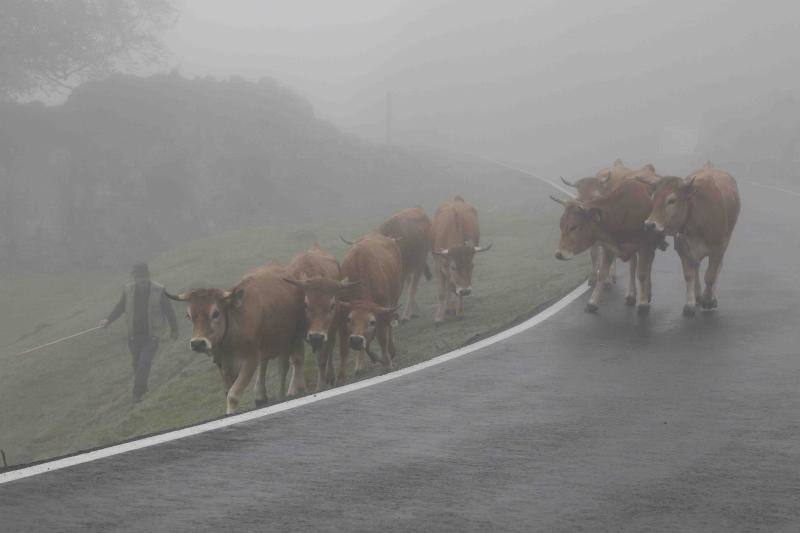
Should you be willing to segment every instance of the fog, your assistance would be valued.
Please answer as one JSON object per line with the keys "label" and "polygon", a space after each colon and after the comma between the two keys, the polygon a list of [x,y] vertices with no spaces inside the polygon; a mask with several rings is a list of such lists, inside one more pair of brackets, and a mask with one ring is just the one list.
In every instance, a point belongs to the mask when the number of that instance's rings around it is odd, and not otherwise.
{"label": "fog", "polygon": [[[587,176],[619,157],[632,166],[653,163],[662,175],[683,175],[709,159],[741,178],[775,182],[795,181],[800,155],[800,49],[797,45],[800,10],[794,3],[723,0],[662,2],[636,0],[555,2],[458,0],[368,1],[149,0],[150,17],[135,24],[111,16],[83,32],[73,11],[54,12],[38,2],[9,5],[7,15],[20,14],[20,25],[0,26],[3,42],[0,116],[0,197],[3,207],[0,264],[55,270],[63,268],[116,269],[139,258],[152,257],[180,243],[230,230],[319,219],[361,205],[372,217],[418,201],[420,187],[442,195],[481,189],[480,181],[493,173],[478,162],[488,159],[522,167],[546,178]],[[52,23],[50,41],[32,42],[30,33],[14,34],[15,28],[41,21]],[[132,50],[119,50],[114,36],[127,30]],[[496,202],[522,202],[522,197],[512,193]],[[491,190],[512,191],[513,178]],[[94,45],[97,53],[87,58],[80,53]]]}
{"label": "fog", "polygon": [[320,112],[342,128],[369,139],[384,139],[386,92],[392,92],[394,139],[399,142],[423,144],[490,156],[523,164],[546,174],[588,172],[602,162],[620,156],[636,162],[647,160],[677,166],[672,172],[685,172],[697,162],[699,144],[713,132],[716,118],[743,119],[797,93],[798,81],[800,10],[794,2],[752,2],[727,0],[662,2],[637,0],[608,2],[579,1],[442,1],[406,2],[336,2],[336,8],[324,1],[282,2],[186,2],[184,14],[170,39],[180,70],[188,74],[272,76],[301,91]]}

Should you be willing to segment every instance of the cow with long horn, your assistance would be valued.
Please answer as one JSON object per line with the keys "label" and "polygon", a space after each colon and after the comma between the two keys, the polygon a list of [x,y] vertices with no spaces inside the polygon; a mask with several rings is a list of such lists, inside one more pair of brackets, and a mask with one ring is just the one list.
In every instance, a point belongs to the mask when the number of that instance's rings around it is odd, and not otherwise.
{"label": "cow with long horn", "polygon": [[335,383],[335,377],[332,353],[338,331],[341,326],[341,311],[337,305],[340,297],[357,284],[341,277],[340,265],[334,256],[322,250],[318,245],[314,245],[311,249],[295,256],[287,267],[287,281],[303,290],[306,321],[305,339],[316,355],[318,368],[317,391],[324,389],[326,383],[331,386]]}
{"label": "cow with long horn", "polygon": [[440,205],[435,214],[432,225],[432,251],[435,263],[435,271],[438,282],[438,306],[435,318],[436,323],[442,323],[450,303],[451,297],[455,297],[456,311],[457,318],[463,316],[463,298],[472,293],[472,279],[475,254],[489,251],[492,245],[481,246],[477,210],[459,195],[452,200]]}
{"label": "cow with long horn", "polygon": [[231,414],[237,410],[243,392],[257,370],[256,405],[263,406],[267,403],[266,378],[267,363],[273,359],[279,360],[281,384],[279,396],[283,397],[290,360],[293,367],[292,382],[288,389],[293,393],[300,393],[303,370],[303,297],[301,289],[285,281],[288,272],[280,265],[270,265],[248,272],[232,289],[204,288],[193,289],[176,295],[166,293],[169,298],[187,303],[187,318],[194,324],[190,347],[193,351],[210,355],[220,371],[227,394],[226,413]]}
{"label": "cow with long horn", "polygon": [[369,346],[377,339],[381,352],[381,362],[387,370],[393,368],[396,352],[393,336],[393,327],[399,307],[397,303],[402,289],[403,276],[401,251],[395,239],[387,237],[377,232],[373,232],[353,243],[342,261],[342,276],[358,284],[338,301],[343,320],[340,329],[340,364],[336,381],[343,384],[346,380],[346,369],[350,348],[357,352],[355,370],[358,375],[365,369],[364,354],[368,355],[375,363],[377,359]]}
{"label": "cow with long horn", "polygon": [[639,314],[643,315],[649,312],[651,297],[651,270],[656,248],[662,240],[644,229],[643,222],[649,215],[652,208],[648,187],[636,180],[626,180],[615,189],[603,196],[585,202],[565,201],[551,197],[565,208],[560,222],[561,232],[559,247],[555,255],[558,260],[566,260],[598,243],[602,244],[605,250],[598,273],[598,279],[586,308],[587,313],[598,311],[603,285],[599,281],[606,278],[612,262],[618,255],[623,261],[636,260],[639,285],[637,305]]}

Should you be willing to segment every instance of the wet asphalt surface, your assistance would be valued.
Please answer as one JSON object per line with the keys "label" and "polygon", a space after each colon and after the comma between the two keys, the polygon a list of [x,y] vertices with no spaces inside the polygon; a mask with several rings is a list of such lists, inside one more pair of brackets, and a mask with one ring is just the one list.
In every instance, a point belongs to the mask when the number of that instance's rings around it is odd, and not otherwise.
{"label": "wet asphalt surface", "polygon": [[[234,427],[6,484],[0,486],[0,531],[530,531],[800,531],[800,220],[799,199],[742,185],[743,211],[720,279],[718,311],[682,318],[684,291],[679,261],[673,249],[656,256],[653,313],[644,319],[623,304],[623,286],[608,292],[597,317],[582,311],[587,295],[541,325],[489,348],[400,379]],[[622,286],[626,267],[617,271]]]}

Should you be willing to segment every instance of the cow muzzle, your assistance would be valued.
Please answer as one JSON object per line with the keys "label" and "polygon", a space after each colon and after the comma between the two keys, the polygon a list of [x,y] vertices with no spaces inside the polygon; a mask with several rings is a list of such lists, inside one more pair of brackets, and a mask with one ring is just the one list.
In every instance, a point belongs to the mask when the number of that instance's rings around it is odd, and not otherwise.
{"label": "cow muzzle", "polygon": [[366,345],[365,337],[361,336],[351,335],[349,338],[349,345],[351,349],[359,351],[364,349]]}
{"label": "cow muzzle", "polygon": [[558,260],[566,261],[572,258],[572,254],[567,252],[563,252],[562,250],[558,250],[555,254],[555,258]]}
{"label": "cow muzzle", "polygon": [[191,350],[200,353],[205,353],[211,350],[211,344],[209,340],[205,338],[192,338],[189,343]]}
{"label": "cow muzzle", "polygon": [[314,352],[315,351],[319,350],[327,340],[327,335],[323,333],[317,332],[309,332],[306,336],[306,340],[309,344]]}
{"label": "cow muzzle", "polygon": [[648,219],[644,223],[644,227],[646,231],[650,232],[663,233],[665,229],[656,222]]}

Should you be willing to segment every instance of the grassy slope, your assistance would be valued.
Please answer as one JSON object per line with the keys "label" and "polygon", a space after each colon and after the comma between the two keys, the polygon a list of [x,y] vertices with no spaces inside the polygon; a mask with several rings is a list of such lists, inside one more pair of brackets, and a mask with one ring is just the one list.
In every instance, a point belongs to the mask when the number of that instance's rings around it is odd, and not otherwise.
{"label": "grassy slope", "polygon": [[[149,394],[141,404],[131,405],[130,394],[132,380],[122,321],[103,331],[24,357],[12,357],[16,351],[89,327],[109,311],[119,296],[123,280],[89,274],[58,277],[25,275],[6,277],[0,283],[0,294],[8,310],[0,328],[0,448],[5,449],[11,463],[17,464],[122,440],[133,436],[197,422],[224,414],[224,396],[217,371],[205,356],[194,355],[186,347],[190,324],[182,319],[180,341],[165,341],[153,365]],[[533,209],[487,209],[480,211],[484,242],[494,241],[494,251],[478,256],[474,284],[476,293],[467,300],[465,319],[434,328],[432,320],[436,282],[423,283],[418,295],[424,316],[398,328],[396,336],[400,357],[399,366],[407,366],[460,346],[477,334],[492,330],[531,312],[538,305],[564,293],[585,278],[587,270],[585,259],[561,264],[552,259],[557,237],[557,209],[549,206]],[[246,269],[270,260],[285,261],[317,240],[340,258],[345,249],[337,234],[353,237],[365,233],[380,220],[351,223],[330,223],[241,231],[182,245],[151,261],[154,278],[174,290],[197,285],[232,285]],[[276,397],[276,364],[269,369],[268,395]],[[310,385],[316,382],[312,357],[307,355],[306,375]],[[253,406],[251,390],[241,404],[246,408]],[[375,367],[368,375],[381,371]]]}

